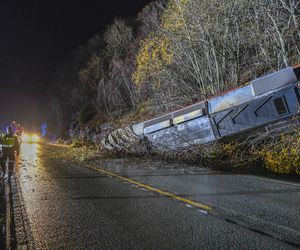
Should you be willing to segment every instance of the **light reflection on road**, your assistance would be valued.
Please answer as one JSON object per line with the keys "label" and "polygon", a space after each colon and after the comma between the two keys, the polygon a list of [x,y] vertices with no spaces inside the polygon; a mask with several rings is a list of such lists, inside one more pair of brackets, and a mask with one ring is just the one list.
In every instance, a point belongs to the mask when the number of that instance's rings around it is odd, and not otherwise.
{"label": "light reflection on road", "polygon": [[20,181],[24,183],[24,188],[29,188],[32,184],[30,180],[37,174],[39,161],[39,153],[41,145],[40,145],[36,143],[22,143],[21,145],[20,152],[20,156],[16,167],[16,171],[20,178]]}
{"label": "light reflection on road", "polygon": [[20,158],[22,162],[23,163],[24,163],[28,166],[36,166],[38,159],[38,153],[40,145],[36,143],[22,143],[21,145]]}

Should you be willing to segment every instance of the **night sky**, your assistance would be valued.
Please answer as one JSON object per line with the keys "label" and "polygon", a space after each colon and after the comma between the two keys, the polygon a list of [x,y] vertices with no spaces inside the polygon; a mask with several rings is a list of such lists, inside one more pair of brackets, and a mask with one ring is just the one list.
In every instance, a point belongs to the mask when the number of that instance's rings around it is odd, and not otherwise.
{"label": "night sky", "polygon": [[2,127],[10,120],[16,120],[21,122],[26,126],[31,127],[40,123],[46,116],[44,112],[47,101],[48,94],[45,92],[49,79],[60,61],[80,45],[85,43],[97,33],[100,33],[106,26],[112,22],[115,17],[135,17],[138,13],[151,0],[79,0],[75,1],[67,0],[1,0],[0,7],[0,126]]}

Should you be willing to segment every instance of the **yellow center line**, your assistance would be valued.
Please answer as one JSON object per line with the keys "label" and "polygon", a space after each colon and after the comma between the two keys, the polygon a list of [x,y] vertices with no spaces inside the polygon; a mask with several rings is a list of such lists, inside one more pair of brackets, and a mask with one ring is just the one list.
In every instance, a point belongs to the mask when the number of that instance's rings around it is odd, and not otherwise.
{"label": "yellow center line", "polygon": [[139,187],[146,189],[153,192],[161,195],[184,203],[192,206],[206,211],[210,211],[214,210],[213,208],[207,205],[179,196],[173,194],[169,192],[158,189],[150,186],[131,179],[122,176],[109,171],[94,167],[87,167],[93,170],[118,179],[138,186]]}

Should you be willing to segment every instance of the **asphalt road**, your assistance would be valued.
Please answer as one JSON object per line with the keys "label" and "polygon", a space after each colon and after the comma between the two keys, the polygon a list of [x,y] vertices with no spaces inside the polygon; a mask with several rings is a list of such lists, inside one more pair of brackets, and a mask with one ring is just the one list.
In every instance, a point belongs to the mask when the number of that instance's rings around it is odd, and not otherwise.
{"label": "asphalt road", "polygon": [[[140,162],[132,159],[132,168],[128,168],[131,160],[117,159],[100,161],[97,165],[97,169],[92,169],[82,165],[48,164],[40,158],[41,152],[49,150],[55,153],[59,147],[23,144],[20,163],[16,170],[23,207],[23,217],[27,225],[29,245],[38,249],[295,249],[300,246],[300,184],[247,175],[233,175],[216,172],[205,168],[189,172],[184,170],[186,166],[178,167],[174,169],[154,169],[162,162]],[[148,165],[149,169],[138,169],[139,165],[144,168]]]}

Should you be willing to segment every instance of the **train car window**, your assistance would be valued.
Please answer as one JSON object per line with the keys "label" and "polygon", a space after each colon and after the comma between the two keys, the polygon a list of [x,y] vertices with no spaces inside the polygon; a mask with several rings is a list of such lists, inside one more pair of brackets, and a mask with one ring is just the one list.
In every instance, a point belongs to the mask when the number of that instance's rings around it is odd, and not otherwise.
{"label": "train car window", "polygon": [[279,97],[281,98],[277,98],[273,100],[276,108],[277,113],[280,115],[282,115],[288,113],[288,111],[285,100],[283,99],[285,98]]}

